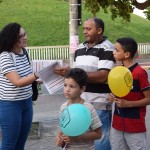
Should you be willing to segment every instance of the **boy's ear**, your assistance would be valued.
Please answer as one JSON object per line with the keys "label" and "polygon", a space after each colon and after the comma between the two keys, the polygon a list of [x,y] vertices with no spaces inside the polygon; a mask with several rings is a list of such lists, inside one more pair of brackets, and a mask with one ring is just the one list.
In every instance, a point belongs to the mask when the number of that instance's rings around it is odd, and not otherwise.
{"label": "boy's ear", "polygon": [[86,90],[86,86],[83,86],[81,90],[81,94],[82,93]]}
{"label": "boy's ear", "polygon": [[131,57],[131,53],[129,52],[125,52],[125,58],[127,58]]}

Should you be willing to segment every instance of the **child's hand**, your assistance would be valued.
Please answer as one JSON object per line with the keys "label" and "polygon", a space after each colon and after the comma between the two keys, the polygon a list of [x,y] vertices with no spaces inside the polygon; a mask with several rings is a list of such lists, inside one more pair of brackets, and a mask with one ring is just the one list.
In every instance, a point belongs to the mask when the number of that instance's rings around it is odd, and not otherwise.
{"label": "child's hand", "polygon": [[65,136],[67,135],[62,135],[62,140],[67,144],[73,142],[73,137]]}
{"label": "child's hand", "polygon": [[114,100],[117,106],[121,108],[123,108],[128,107],[130,102],[124,99],[116,98],[114,98]]}
{"label": "child's hand", "polygon": [[108,99],[109,102],[114,102],[114,100],[115,96],[111,93],[110,92]]}
{"label": "child's hand", "polygon": [[63,141],[60,135],[57,135],[55,139],[55,142],[56,146],[61,147],[63,143]]}

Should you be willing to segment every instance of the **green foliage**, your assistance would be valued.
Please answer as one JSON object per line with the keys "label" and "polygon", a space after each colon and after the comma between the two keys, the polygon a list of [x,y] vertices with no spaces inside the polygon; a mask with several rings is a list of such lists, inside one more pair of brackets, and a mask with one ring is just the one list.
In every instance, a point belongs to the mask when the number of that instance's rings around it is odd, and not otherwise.
{"label": "green foliage", "polygon": [[132,3],[130,3],[125,0],[121,1],[112,1],[112,2],[110,6],[111,16],[113,20],[118,17],[118,16],[124,18],[122,19],[128,22],[130,22],[130,14],[133,13],[133,8],[131,4]]}
{"label": "green foliage", "polygon": [[100,11],[99,3],[97,3],[97,0],[92,0],[94,1],[89,0],[85,0],[85,9],[86,7],[89,12],[90,10],[94,17],[96,14],[96,13]]}
{"label": "green foliage", "polygon": [[[69,0],[3,0],[0,4],[0,29],[10,22],[18,22],[24,27],[27,32],[28,36],[28,46],[34,46],[65,45],[69,45]],[[107,13],[102,12],[96,15],[103,19],[105,23],[105,35],[113,42],[115,42],[116,38],[127,36],[131,36],[141,43],[150,42],[150,34],[147,32],[150,31],[150,21],[147,20],[135,15],[131,14],[131,22],[128,23],[122,22],[122,18],[118,17],[114,22],[111,18],[111,13],[108,8]],[[86,9],[84,3],[82,6],[82,23],[85,19],[93,16],[93,14]],[[83,32],[83,28],[81,24],[79,27],[79,31],[80,43],[84,40]]]}
{"label": "green foliage", "polygon": [[148,7],[143,13],[145,14],[147,19],[150,20],[150,7]]}
{"label": "green foliage", "polygon": [[87,10],[91,12],[95,17],[96,15],[100,10],[101,9],[103,9],[105,13],[108,13],[108,9],[110,10],[111,14],[111,16],[112,20],[117,19],[115,18],[120,17],[124,20],[122,21],[130,22],[131,16],[130,14],[133,12],[134,8],[135,7],[133,3],[137,0],[84,0],[85,6]]}

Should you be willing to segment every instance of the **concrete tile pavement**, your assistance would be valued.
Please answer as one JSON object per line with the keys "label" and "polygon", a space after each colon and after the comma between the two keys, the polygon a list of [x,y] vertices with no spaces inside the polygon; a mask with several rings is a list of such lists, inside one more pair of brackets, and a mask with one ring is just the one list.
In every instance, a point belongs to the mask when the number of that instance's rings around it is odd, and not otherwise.
{"label": "concrete tile pavement", "polygon": [[56,147],[54,143],[54,137],[45,137],[38,140],[31,140],[27,141],[25,148],[25,150],[61,150],[61,148]]}
{"label": "concrete tile pavement", "polygon": [[60,148],[56,147],[55,144],[54,139],[58,129],[58,123],[60,105],[66,101],[66,100],[63,95],[64,94],[59,94],[53,95],[45,94],[40,96],[36,102],[34,102],[33,109],[34,109],[33,122],[39,122],[39,126],[37,134],[35,138],[30,138],[30,135],[26,143],[25,150],[60,150]]}
{"label": "concrete tile pavement", "polygon": [[[25,148],[25,150],[60,150],[61,148],[56,147],[55,144],[54,140],[56,133],[58,129],[59,108],[62,103],[66,101],[66,100],[63,95],[64,94],[57,94],[55,95],[45,95],[39,96],[39,98],[35,103],[33,107],[34,109],[34,113],[33,122],[39,122],[39,132],[37,133],[40,138],[30,139],[30,136],[28,139]],[[150,148],[150,141],[149,143],[150,137],[150,106],[147,106],[146,125],[147,123],[147,143],[149,150]]]}

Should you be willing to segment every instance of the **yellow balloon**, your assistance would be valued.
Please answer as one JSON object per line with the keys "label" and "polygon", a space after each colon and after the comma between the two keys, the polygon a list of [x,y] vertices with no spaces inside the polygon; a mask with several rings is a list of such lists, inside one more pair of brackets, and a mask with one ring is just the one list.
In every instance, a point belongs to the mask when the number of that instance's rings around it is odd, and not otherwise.
{"label": "yellow balloon", "polygon": [[130,70],[125,67],[121,66],[116,66],[118,67],[115,67],[109,72],[108,77],[108,84],[110,89],[113,94],[119,97],[122,97],[127,95],[130,91],[132,87],[133,82],[133,78],[131,73]]}

